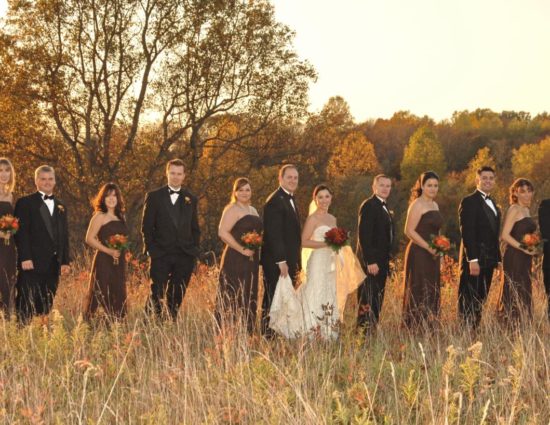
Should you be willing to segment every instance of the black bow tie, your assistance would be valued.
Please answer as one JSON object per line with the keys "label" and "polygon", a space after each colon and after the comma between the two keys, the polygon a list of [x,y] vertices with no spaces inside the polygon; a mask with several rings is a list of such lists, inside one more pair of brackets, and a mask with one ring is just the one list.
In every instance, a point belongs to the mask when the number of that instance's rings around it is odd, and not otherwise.
{"label": "black bow tie", "polygon": [[482,193],[482,195],[484,198],[484,200],[488,200],[493,201],[493,199],[489,196],[491,195],[483,195]]}
{"label": "black bow tie", "polygon": [[50,200],[54,200],[54,195],[43,195],[43,199],[44,201],[50,199]]}
{"label": "black bow tie", "polygon": [[382,201],[382,205],[383,207],[387,207],[387,205],[385,201]]}
{"label": "black bow tie", "polygon": [[170,188],[169,189],[169,193],[170,195],[174,194],[181,195],[181,189],[179,190],[174,190]]}

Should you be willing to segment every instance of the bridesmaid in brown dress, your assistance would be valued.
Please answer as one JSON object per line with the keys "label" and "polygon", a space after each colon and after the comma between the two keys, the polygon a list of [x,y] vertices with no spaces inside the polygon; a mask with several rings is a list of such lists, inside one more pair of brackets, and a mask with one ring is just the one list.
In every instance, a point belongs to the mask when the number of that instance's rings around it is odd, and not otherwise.
{"label": "bridesmaid in brown dress", "polygon": [[122,319],[126,314],[126,285],[125,281],[126,267],[125,256],[118,250],[108,247],[108,238],[116,234],[129,235],[124,219],[124,203],[118,186],[113,183],[108,183],[102,187],[93,202],[95,213],[91,220],[86,237],[86,243],[97,250],[93,260],[89,287],[84,310],[84,316],[88,321],[100,306],[111,319]]}
{"label": "bridesmaid in brown dress", "polygon": [[432,170],[422,174],[413,189],[405,227],[405,233],[410,240],[405,256],[405,268],[404,281],[405,289],[403,309],[403,322],[409,328],[413,329],[425,325],[434,326],[439,318],[440,306],[440,259],[429,245],[430,237],[439,233],[443,221],[437,204],[434,200],[437,194],[439,185],[439,177]]}
{"label": "bridesmaid in brown dress", "polygon": [[532,290],[531,275],[532,257],[536,252],[521,248],[521,241],[526,234],[537,232],[537,226],[534,220],[530,216],[530,207],[534,191],[534,187],[529,180],[520,178],[515,181],[510,188],[510,207],[507,211],[503,227],[501,238],[505,245],[503,259],[503,267],[502,284],[498,306],[499,315],[505,322],[512,324],[519,321],[523,316],[529,320],[532,316]]}
{"label": "bridesmaid in brown dress", "polygon": [[239,178],[234,182],[231,202],[224,210],[219,226],[219,236],[226,244],[222,257],[220,268],[219,285],[215,316],[221,328],[225,322],[238,321],[243,321],[249,333],[254,332],[257,310],[259,259],[259,252],[248,249],[242,246],[241,239],[242,235],[254,231],[261,234],[263,228],[261,220],[255,208],[250,205],[252,191],[249,180],[245,178]]}
{"label": "bridesmaid in brown dress", "polygon": [[[8,317],[12,303],[12,299],[16,273],[16,247],[14,239],[12,235],[8,233],[0,232],[0,308]],[[14,214],[14,204],[13,191],[15,184],[15,171],[10,161],[6,158],[0,158],[0,217]]]}

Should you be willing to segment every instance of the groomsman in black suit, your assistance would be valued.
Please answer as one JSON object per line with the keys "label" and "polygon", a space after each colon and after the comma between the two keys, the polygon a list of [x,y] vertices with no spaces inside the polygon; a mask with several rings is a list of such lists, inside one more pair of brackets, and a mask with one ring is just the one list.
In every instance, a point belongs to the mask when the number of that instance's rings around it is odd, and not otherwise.
{"label": "groomsman in black suit", "polygon": [[489,292],[494,270],[501,261],[499,242],[501,215],[500,211],[490,194],[495,185],[495,170],[487,165],[476,171],[476,191],[463,199],[459,207],[459,216],[461,235],[461,244],[460,257],[461,271],[458,300],[459,304],[459,311],[463,321],[475,329],[480,323],[483,305]]}
{"label": "groomsman in black suit", "polygon": [[538,213],[540,227],[542,238],[547,241],[544,243],[543,272],[544,283],[548,300],[548,316],[550,320],[550,199],[546,199],[541,202]]}
{"label": "groomsman in black suit", "polygon": [[36,193],[20,198],[16,204],[14,214],[19,219],[20,227],[15,236],[18,255],[18,275],[16,285],[16,298],[15,302],[17,315],[20,321],[27,322],[35,315],[46,315],[50,312],[59,282],[59,275],[69,273],[69,251],[68,226],[66,207],[52,194],[56,183],[54,169],[46,164],[36,168],[35,175]]}
{"label": "groomsman in black suit", "polygon": [[301,266],[301,229],[298,208],[294,195],[298,185],[299,174],[295,165],[287,164],[280,169],[278,178],[280,187],[267,198],[263,211],[264,229],[264,243],[261,253],[261,262],[263,269],[264,295],[262,305],[262,324],[261,329],[263,334],[269,337],[273,335],[269,326],[269,313],[276,286],[280,276],[290,276],[294,285]]}
{"label": "groomsman in black suit", "polygon": [[362,203],[359,210],[357,255],[367,276],[358,290],[358,297],[359,307],[357,321],[358,327],[364,328],[365,332],[372,331],[378,323],[381,309],[383,302],[385,285],[389,272],[389,264],[395,231],[391,213],[386,203],[391,191],[392,181],[388,176],[381,174],[374,177],[372,188],[374,194]]}
{"label": "groomsman in black suit", "polygon": [[168,162],[166,167],[167,185],[147,194],[145,200],[142,222],[142,232],[144,244],[144,251],[150,258],[151,293],[147,302],[146,311],[155,313],[158,317],[162,317],[162,300],[165,299],[167,311],[172,319],[176,320],[179,308],[182,302],[199,253],[200,234],[197,211],[197,198],[188,191],[182,187],[185,177],[184,162],[180,159],[173,159]]}

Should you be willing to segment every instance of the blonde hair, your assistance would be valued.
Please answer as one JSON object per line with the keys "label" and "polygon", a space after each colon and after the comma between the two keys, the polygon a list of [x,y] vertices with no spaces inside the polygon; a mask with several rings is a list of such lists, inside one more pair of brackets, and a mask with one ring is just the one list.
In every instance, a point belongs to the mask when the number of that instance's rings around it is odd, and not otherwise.
{"label": "blonde hair", "polygon": [[55,176],[55,171],[53,167],[48,165],[41,165],[36,169],[34,174],[35,180],[38,178],[39,174],[44,173],[53,173]]}
{"label": "blonde hair", "polygon": [[0,157],[0,166],[6,166],[9,168],[10,172],[10,178],[7,184],[5,185],[4,190],[7,192],[13,192],[15,187],[15,170],[10,160],[4,157]]}

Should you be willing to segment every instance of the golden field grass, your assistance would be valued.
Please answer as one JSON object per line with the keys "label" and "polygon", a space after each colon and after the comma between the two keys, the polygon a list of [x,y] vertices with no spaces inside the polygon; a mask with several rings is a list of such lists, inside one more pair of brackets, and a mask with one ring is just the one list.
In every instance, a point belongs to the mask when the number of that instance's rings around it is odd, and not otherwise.
{"label": "golden field grass", "polygon": [[121,324],[83,323],[79,316],[87,284],[89,258],[80,260],[71,275],[62,279],[53,312],[47,320],[35,319],[32,325],[22,328],[12,320],[0,319],[0,418],[3,423],[24,424],[395,424],[548,424],[550,419],[550,328],[543,313],[546,303],[539,275],[535,281],[535,321],[517,331],[506,330],[496,323],[492,313],[499,284],[494,283],[487,315],[479,334],[471,334],[456,322],[456,270],[450,268],[443,291],[443,327],[438,332],[411,334],[399,327],[403,287],[397,275],[388,283],[381,327],[377,336],[366,340],[354,331],[355,300],[350,297],[340,340],[336,342],[305,339],[291,342],[280,339],[268,342],[258,337],[248,337],[241,327],[228,329],[222,337],[218,334],[212,314],[217,278],[217,269],[201,267],[191,283],[177,323],[150,322],[142,313],[149,286],[145,273],[132,265],[129,278],[129,317]]}

